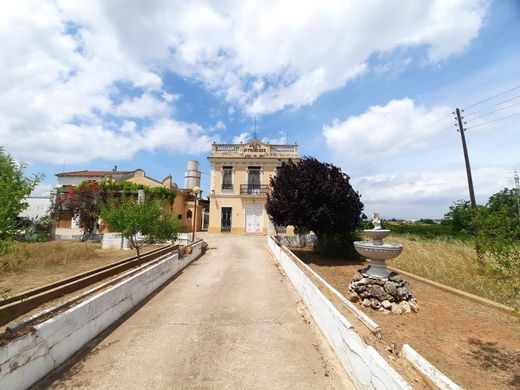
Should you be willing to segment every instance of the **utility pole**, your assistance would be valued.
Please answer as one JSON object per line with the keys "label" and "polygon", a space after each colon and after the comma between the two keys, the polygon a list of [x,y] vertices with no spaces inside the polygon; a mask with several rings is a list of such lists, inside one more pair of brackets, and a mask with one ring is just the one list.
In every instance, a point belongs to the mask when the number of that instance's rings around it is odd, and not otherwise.
{"label": "utility pole", "polygon": [[472,207],[476,207],[476,203],[475,198],[472,178],[470,164],[468,154],[465,137],[464,133],[465,131],[463,124],[462,119],[459,108],[456,108],[456,112],[458,125],[458,131],[460,132],[464,155],[466,170],[469,190],[470,200]]}
{"label": "utility pole", "polygon": [[515,170],[514,173],[514,178],[516,190],[517,203],[518,213],[520,216],[520,180],[519,175],[517,170]]}

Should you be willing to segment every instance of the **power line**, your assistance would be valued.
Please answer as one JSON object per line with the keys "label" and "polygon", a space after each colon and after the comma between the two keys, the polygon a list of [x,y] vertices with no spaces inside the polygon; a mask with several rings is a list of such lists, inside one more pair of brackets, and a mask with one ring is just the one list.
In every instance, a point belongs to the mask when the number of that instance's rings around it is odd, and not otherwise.
{"label": "power line", "polygon": [[468,127],[468,128],[472,129],[486,125],[490,123],[491,123],[502,120],[519,115],[520,115],[520,112],[516,112],[516,113],[492,120],[478,124],[477,125]]}
{"label": "power line", "polygon": [[493,96],[487,98],[475,103],[468,106],[466,106],[464,110],[468,110],[467,109],[478,105],[482,103],[486,102],[495,98],[501,96],[510,92],[516,90],[520,89],[520,86],[516,86],[516,87],[509,89]]}
{"label": "power line", "polygon": [[486,108],[479,110],[475,110],[468,113],[466,111],[465,114],[466,116],[471,115],[472,115],[481,111],[483,111],[496,107],[500,106],[501,104],[509,102],[517,99],[520,98],[520,95],[516,95],[516,96],[507,99],[490,106],[487,106]]}
{"label": "power line", "polygon": [[503,107],[499,109],[482,114],[476,117],[470,118],[468,119],[471,120],[475,120],[488,115],[508,109],[515,106],[520,105],[520,102],[517,102],[517,103]]}

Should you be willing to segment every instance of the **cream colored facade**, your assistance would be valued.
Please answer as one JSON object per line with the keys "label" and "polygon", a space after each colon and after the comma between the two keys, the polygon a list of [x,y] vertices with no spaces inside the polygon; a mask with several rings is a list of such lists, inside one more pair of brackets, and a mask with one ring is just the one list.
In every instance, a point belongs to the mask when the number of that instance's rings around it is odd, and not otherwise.
{"label": "cream colored facade", "polygon": [[268,230],[269,220],[265,207],[270,177],[276,173],[276,169],[284,162],[298,160],[298,145],[277,145],[263,143],[257,140],[244,144],[213,144],[211,154],[208,158],[211,164],[210,203],[209,225],[208,232],[213,233],[228,232],[238,234],[266,234]]}

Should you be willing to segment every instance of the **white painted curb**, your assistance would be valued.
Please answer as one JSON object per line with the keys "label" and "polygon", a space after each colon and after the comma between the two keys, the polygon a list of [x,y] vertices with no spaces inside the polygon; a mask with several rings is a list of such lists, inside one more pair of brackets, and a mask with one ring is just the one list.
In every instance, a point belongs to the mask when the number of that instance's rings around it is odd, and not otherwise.
{"label": "white painted curb", "polygon": [[275,258],[279,262],[287,276],[302,298],[320,329],[335,352],[345,370],[358,389],[413,389],[384,359],[375,349],[365,344],[352,325],[347,320],[321,292],[305,274],[270,236],[268,236],[268,245]]}
{"label": "white painted curb", "polygon": [[174,254],[134,275],[44,322],[35,326],[33,331],[13,340],[0,348],[0,390],[11,390],[26,389],[64,362],[88,342],[102,332],[126,313],[187,266],[201,254],[203,241],[194,244],[192,253],[180,259]]}
{"label": "white painted curb", "polygon": [[381,330],[380,326],[346,298],[338,291],[333,287],[311,268],[300,259],[296,256],[293,255],[300,265],[303,267],[315,277],[345,305],[348,309],[352,311],[357,318],[368,328],[370,329],[373,334],[379,335],[381,334]]}
{"label": "white painted curb", "polygon": [[407,344],[404,344],[402,348],[402,352],[405,358],[420,372],[433,384],[438,388],[442,390],[461,390],[461,387],[456,384],[430,363],[411,347]]}

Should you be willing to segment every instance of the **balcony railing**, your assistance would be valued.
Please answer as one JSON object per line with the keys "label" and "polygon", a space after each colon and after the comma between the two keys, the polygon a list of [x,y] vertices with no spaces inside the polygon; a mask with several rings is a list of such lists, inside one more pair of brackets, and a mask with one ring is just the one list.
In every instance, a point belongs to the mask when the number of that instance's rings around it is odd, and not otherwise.
{"label": "balcony railing", "polygon": [[233,188],[233,184],[225,183],[223,183],[221,187],[222,190],[232,190]]}
{"label": "balcony railing", "polygon": [[269,185],[253,185],[243,184],[245,185],[240,185],[240,194],[243,195],[263,195],[267,194]]}

